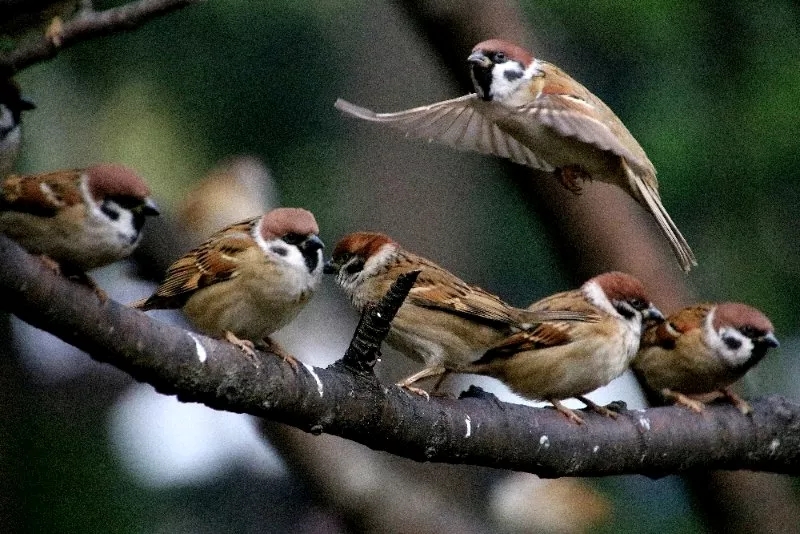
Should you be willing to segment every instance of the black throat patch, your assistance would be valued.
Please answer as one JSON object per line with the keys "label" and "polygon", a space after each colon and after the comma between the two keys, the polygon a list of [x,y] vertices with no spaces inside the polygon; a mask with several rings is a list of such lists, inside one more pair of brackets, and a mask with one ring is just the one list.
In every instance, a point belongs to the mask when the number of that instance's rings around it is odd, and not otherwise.
{"label": "black throat patch", "polygon": [[474,64],[471,65],[473,81],[476,86],[476,92],[478,92],[481,98],[486,101],[491,101],[492,97],[490,91],[492,80],[492,67],[487,68]]}

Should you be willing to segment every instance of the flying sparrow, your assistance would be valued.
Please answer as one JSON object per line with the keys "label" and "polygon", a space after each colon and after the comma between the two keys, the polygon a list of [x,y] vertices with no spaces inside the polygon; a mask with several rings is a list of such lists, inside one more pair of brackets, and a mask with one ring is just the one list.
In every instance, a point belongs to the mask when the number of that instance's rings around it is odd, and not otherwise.
{"label": "flying sparrow", "polygon": [[554,65],[537,59],[520,47],[502,40],[492,39],[476,45],[468,59],[475,92],[461,97],[394,113],[377,113],[339,99],[334,106],[347,114],[369,121],[384,123],[412,137],[438,141],[456,148],[507,158],[517,163],[547,172],[556,172],[562,184],[574,192],[579,192],[578,179],[597,179],[620,187],[651,212],[656,221],[669,240],[683,270],[688,271],[696,262],[693,252],[661,203],[655,169],[642,148],[620,120],[599,98]]}
{"label": "flying sparrow", "polygon": [[71,273],[79,275],[87,270],[112,263],[130,255],[140,241],[142,228],[148,215],[158,215],[158,210],[143,179],[130,169],[117,164],[98,164],[85,169],[56,171],[49,173],[23,176],[9,175],[0,181],[0,232],[17,241],[30,252],[46,256]]}
{"label": "flying sparrow", "polygon": [[325,264],[325,274],[336,274],[336,280],[359,312],[379,301],[401,274],[416,270],[422,270],[416,282],[393,321],[386,343],[415,360],[425,363],[423,369],[398,383],[400,387],[427,396],[426,392],[411,385],[422,379],[442,375],[448,371],[476,360],[487,350],[509,335],[548,320],[583,320],[587,317],[581,311],[527,311],[515,308],[493,295],[477,287],[468,284],[435,263],[407,251],[387,236],[379,233],[357,232],[345,236],[335,245],[331,260]]}
{"label": "flying sparrow", "polygon": [[555,294],[533,304],[527,309],[533,311],[565,311],[587,314],[596,318],[593,322],[581,322],[543,323],[532,330],[519,332],[499,342],[471,365],[464,366],[457,371],[491,376],[501,380],[519,395],[534,400],[547,400],[569,419],[581,425],[584,419],[559,401],[568,398],[577,398],[593,410],[607,416],[616,417],[616,413],[589,400],[585,394],[607,384],[625,371],[638,350],[644,319],[663,319],[661,313],[649,302],[642,284],[635,278],[622,272],[608,272],[590,279],[579,289]]}
{"label": "flying sparrow", "polygon": [[[297,208],[278,208],[259,216],[224,228],[171,265],[164,280],[153,295],[130,305],[141,310],[181,308],[193,324],[204,333],[226,339],[254,358],[255,343],[263,343],[270,348],[273,344],[267,337],[293,320],[313,294],[321,279],[323,242],[318,238],[319,229],[314,216],[306,210]],[[295,367],[297,363],[290,355],[281,355]]]}
{"label": "flying sparrow", "polygon": [[0,177],[6,176],[12,170],[18,154],[21,142],[21,130],[20,125],[22,112],[34,109],[35,105],[30,101],[21,96],[19,86],[11,79],[0,80]]}
{"label": "flying sparrow", "polygon": [[687,396],[718,392],[727,398],[745,414],[752,411],[749,404],[728,388],[764,357],[768,349],[779,345],[771,323],[760,311],[745,304],[727,302],[718,304],[700,304],[683,309],[669,316],[666,320],[648,326],[644,334],[639,352],[631,364],[634,370],[650,388],[661,393],[665,398],[674,400],[697,412],[702,412],[703,402]]}

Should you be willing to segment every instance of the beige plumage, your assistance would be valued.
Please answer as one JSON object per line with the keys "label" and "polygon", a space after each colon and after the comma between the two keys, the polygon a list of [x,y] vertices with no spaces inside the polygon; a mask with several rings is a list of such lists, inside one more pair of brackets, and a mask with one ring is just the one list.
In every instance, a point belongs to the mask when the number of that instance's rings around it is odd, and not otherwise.
{"label": "beige plumage", "polygon": [[[322,243],[318,236],[319,229],[313,215],[306,210],[295,208],[279,208],[260,216],[224,228],[171,265],[164,280],[153,295],[131,305],[142,310],[181,308],[193,324],[204,333],[227,339],[252,356],[255,343],[271,343],[266,337],[290,322],[308,301],[318,285],[322,270]],[[285,359],[295,361],[286,354]]]}
{"label": "beige plumage", "polygon": [[531,400],[547,400],[572,421],[582,424],[583,418],[560,403],[562,399],[577,398],[599,413],[613,417],[614,413],[590,401],[584,395],[608,383],[625,371],[638,350],[643,320],[647,318],[663,318],[660,313],[648,300],[642,284],[632,276],[617,272],[609,272],[590,279],[579,289],[556,294],[532,304],[528,309],[535,312],[556,311],[576,312],[595,317],[596,321],[544,323],[532,330],[519,332],[499,342],[473,364],[462,367],[459,371],[486,375],[498,378],[518,394]]}
{"label": "beige plumage", "polygon": [[146,216],[158,214],[157,208],[144,181],[132,170],[116,164],[99,164],[83,169],[59,171],[35,175],[9,175],[0,182],[0,232],[17,241],[30,252],[47,256],[69,270],[84,271],[112,263],[130,255],[139,243]]}
{"label": "beige plumage", "polygon": [[441,375],[446,371],[478,359],[486,350],[510,334],[548,320],[586,320],[585,315],[579,312],[547,311],[527,311],[514,308],[496,296],[463,281],[445,269],[426,259],[404,250],[388,236],[379,233],[357,232],[346,236],[337,243],[325,272],[336,275],[336,280],[359,311],[383,297],[400,274],[414,270],[422,270],[416,282],[392,323],[392,327],[386,341],[391,346],[426,366],[420,371],[397,384],[402,387],[423,394],[427,393],[411,385],[425,378]]}
{"label": "beige plumage", "polygon": [[698,412],[702,411],[703,402],[689,396],[710,393],[721,393],[744,413],[751,412],[749,405],[728,388],[764,357],[769,348],[779,346],[773,327],[768,318],[757,309],[738,303],[727,302],[718,304],[708,303],[687,307],[669,316],[666,320],[650,325],[644,334],[639,352],[631,365],[634,370],[651,389]]}
{"label": "beige plumage", "polygon": [[437,103],[394,113],[377,113],[339,99],[334,106],[346,114],[369,121],[381,123],[403,132],[406,136],[440,142],[456,148],[507,158],[517,163],[548,172],[556,172],[563,185],[575,192],[581,191],[577,180],[590,178],[619,186],[650,212],[669,241],[682,268],[687,272],[696,262],[695,255],[661,203],[655,169],[640,145],[610,108],[587,89],[554,65],[534,58],[526,50],[507,42],[495,39],[477,45],[468,59],[476,93]]}

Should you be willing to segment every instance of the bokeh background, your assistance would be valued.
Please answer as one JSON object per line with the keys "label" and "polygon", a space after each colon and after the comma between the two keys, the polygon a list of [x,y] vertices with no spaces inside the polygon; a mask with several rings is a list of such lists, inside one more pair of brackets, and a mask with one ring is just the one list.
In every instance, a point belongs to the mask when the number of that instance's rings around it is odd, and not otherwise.
{"label": "bokeh background", "polygon": [[[163,17],[134,32],[86,42],[20,74],[17,79],[38,108],[24,116],[25,144],[18,171],[36,172],[113,160],[134,167],[148,180],[166,216],[151,229],[149,241],[136,259],[94,273],[113,297],[125,302],[147,295],[165,265],[199,237],[187,223],[186,197],[211,170],[225,164],[243,185],[232,194],[208,193],[209,207],[189,209],[200,220],[215,206],[232,202],[234,215],[280,205],[305,207],[316,213],[328,251],[345,232],[367,229],[388,232],[402,244],[519,306],[581,282],[581,276],[612,266],[624,269],[627,259],[599,259],[564,245],[506,166],[490,158],[403,139],[400,135],[342,117],[332,106],[337,96],[383,111],[398,110],[463,94],[464,61],[446,64],[433,44],[456,30],[443,25],[434,36],[414,13],[422,8],[472,19],[475,26],[524,28],[536,55],[564,68],[612,107],[641,143],[658,170],[663,202],[696,252],[700,265],[685,278],[667,252],[652,277],[684,282],[697,300],[741,300],[763,309],[773,321],[782,344],[739,387],[746,397],[778,392],[799,399],[798,374],[800,275],[800,186],[796,171],[800,150],[800,7],[788,0],[759,4],[742,0],[684,2],[551,0],[510,2],[260,1],[214,0]],[[690,481],[675,476],[656,481],[637,476],[549,482],[492,469],[415,464],[327,436],[317,437],[167,398],[12,318],[2,323],[8,343],[0,365],[1,500],[7,513],[5,531],[36,532],[650,532],[673,533],[713,530],[717,524]],[[358,318],[328,280],[295,324],[277,336],[302,360],[324,367],[343,353]],[[794,517],[795,481],[770,479],[762,499],[785,503],[774,513]],[[633,380],[624,378],[593,398],[644,406]],[[388,382],[414,369],[404,358],[388,350],[377,371]],[[603,184],[588,184],[580,200],[563,191],[563,203],[604,202]],[[647,218],[618,217],[623,233],[653,230]],[[449,385],[455,391],[477,380],[462,378]],[[155,313],[159,320],[181,321],[177,314]],[[631,246],[631,265],[645,251]],[[503,392],[487,378],[480,385]]]}

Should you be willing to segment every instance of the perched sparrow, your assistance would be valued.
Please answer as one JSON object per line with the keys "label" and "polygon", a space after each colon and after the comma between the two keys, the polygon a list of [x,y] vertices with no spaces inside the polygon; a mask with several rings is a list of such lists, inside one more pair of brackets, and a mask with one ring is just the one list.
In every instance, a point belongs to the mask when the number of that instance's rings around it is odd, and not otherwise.
{"label": "perched sparrow", "polygon": [[616,413],[589,400],[585,394],[607,384],[625,371],[638,350],[644,319],[663,319],[661,313],[649,302],[642,284],[635,277],[619,272],[608,272],[590,279],[579,289],[556,294],[532,304],[528,309],[534,311],[567,311],[587,314],[597,317],[595,322],[544,323],[532,330],[517,333],[500,342],[471,365],[462,367],[459,371],[487,375],[500,379],[519,395],[534,400],[547,400],[571,420],[579,424],[584,421],[578,414],[561,404],[560,399],[577,398],[598,413],[616,418]]}
{"label": "perched sparrow", "polygon": [[80,272],[112,263],[131,254],[139,242],[146,216],[159,214],[145,181],[133,171],[121,165],[99,164],[80,170],[68,170],[28,176],[9,175],[0,182],[0,232],[17,241],[30,252],[43,255],[57,262],[63,268]]}
{"label": "perched sparrow", "polygon": [[[271,345],[268,336],[290,322],[309,300],[319,283],[322,271],[322,242],[317,235],[319,231],[316,220],[310,212],[297,208],[277,208],[263,215],[224,228],[171,265],[164,280],[153,295],[131,305],[142,310],[181,308],[195,326],[206,334],[223,337],[254,358],[254,342]],[[284,354],[285,359],[296,365],[293,358]]]}
{"label": "perched sparrow", "polygon": [[21,143],[21,131],[20,127],[22,111],[32,110],[36,107],[32,102],[22,97],[18,86],[12,79],[0,80],[0,178],[12,171]]}
{"label": "perched sparrow", "polygon": [[700,304],[683,309],[670,316],[664,321],[648,326],[644,334],[639,352],[632,364],[634,370],[650,388],[661,393],[665,398],[672,399],[698,412],[702,411],[703,403],[686,395],[720,392],[744,413],[752,411],[747,403],[727,387],[740,378],[766,355],[767,348],[779,346],[769,319],[756,309],[743,304],[726,302],[718,304]]}
{"label": "perched sparrow", "polygon": [[343,237],[335,247],[331,259],[325,266],[325,274],[336,274],[336,280],[358,311],[363,311],[366,306],[377,303],[386,293],[401,274],[415,270],[422,270],[417,281],[392,322],[391,329],[386,341],[391,346],[426,366],[421,370],[396,385],[426,396],[423,390],[410,386],[421,379],[442,375],[447,371],[477,360],[484,352],[509,335],[547,320],[584,320],[583,310],[565,312],[544,310],[530,312],[512,307],[497,297],[477,287],[469,285],[438,265],[403,249],[389,237],[380,233],[356,232]]}
{"label": "perched sparrow", "polygon": [[468,59],[476,93],[395,113],[376,113],[339,99],[334,106],[347,114],[370,121],[384,123],[412,137],[435,140],[457,148],[508,158],[517,163],[548,172],[557,172],[561,183],[574,192],[581,191],[576,179],[597,179],[620,187],[650,211],[669,240],[682,268],[687,272],[696,262],[693,253],[661,203],[655,169],[642,148],[616,115],[598,98],[576,81],[552,64],[534,58],[526,50],[505,41],[494,39],[477,44]]}

